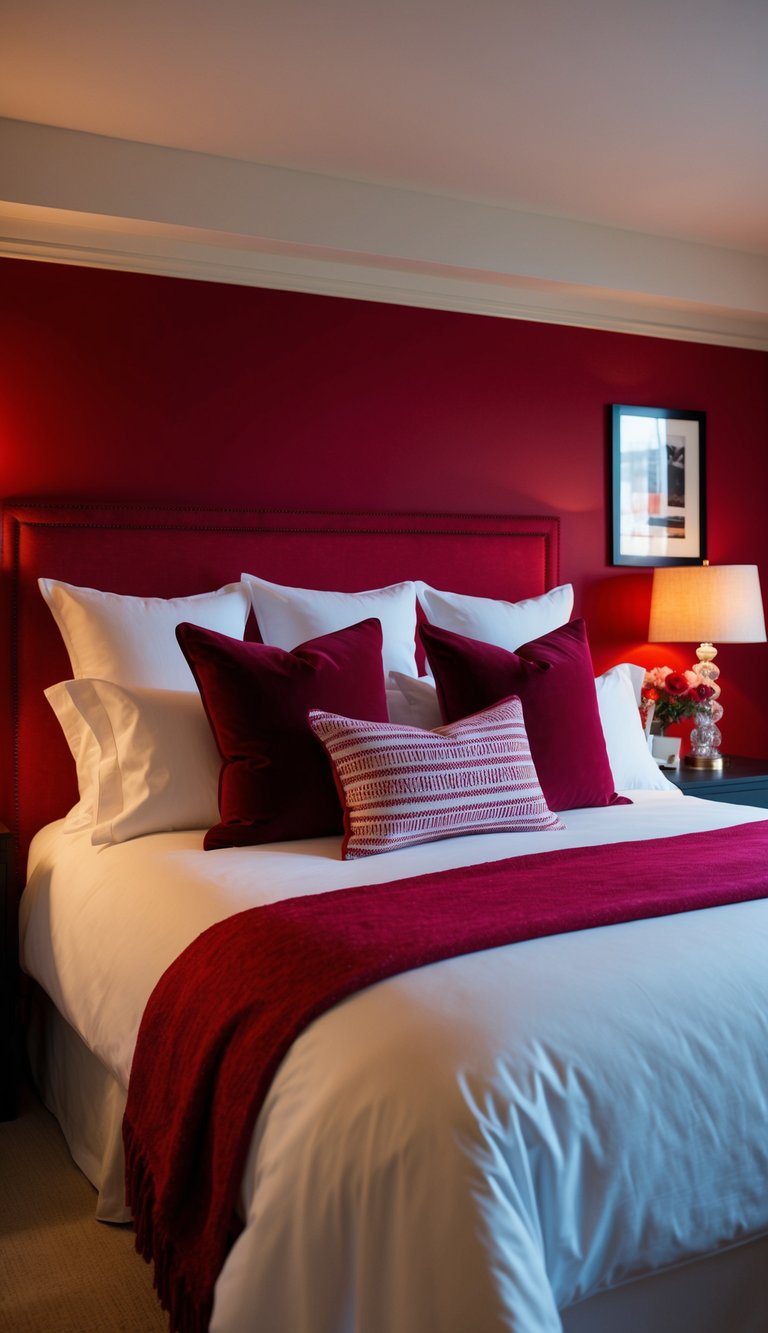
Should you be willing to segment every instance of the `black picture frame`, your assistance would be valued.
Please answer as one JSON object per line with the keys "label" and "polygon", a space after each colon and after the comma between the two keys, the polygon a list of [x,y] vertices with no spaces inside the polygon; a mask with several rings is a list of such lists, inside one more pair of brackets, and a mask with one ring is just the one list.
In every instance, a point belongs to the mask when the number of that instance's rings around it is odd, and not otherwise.
{"label": "black picture frame", "polygon": [[707,557],[705,479],[706,439],[706,414],[701,411],[621,405],[611,405],[612,456],[612,564],[626,566],[700,565]]}

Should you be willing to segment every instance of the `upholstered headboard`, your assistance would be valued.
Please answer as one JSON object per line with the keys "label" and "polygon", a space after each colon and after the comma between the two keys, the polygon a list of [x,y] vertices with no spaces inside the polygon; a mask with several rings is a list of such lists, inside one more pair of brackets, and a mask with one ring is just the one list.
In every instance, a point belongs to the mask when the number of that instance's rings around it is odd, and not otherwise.
{"label": "upholstered headboard", "polygon": [[75,769],[57,723],[42,694],[45,687],[71,675],[68,659],[52,617],[37,588],[37,578],[45,576],[119,593],[167,597],[199,593],[238,579],[243,570],[286,584],[353,591],[416,577],[449,590],[515,600],[543,592],[558,582],[558,518],[529,517],[209,510],[115,505],[8,502],[3,515],[3,582],[9,605],[6,711],[3,721],[4,774],[2,816],[18,836],[22,866],[30,838],[39,827],[66,812],[76,799]]}

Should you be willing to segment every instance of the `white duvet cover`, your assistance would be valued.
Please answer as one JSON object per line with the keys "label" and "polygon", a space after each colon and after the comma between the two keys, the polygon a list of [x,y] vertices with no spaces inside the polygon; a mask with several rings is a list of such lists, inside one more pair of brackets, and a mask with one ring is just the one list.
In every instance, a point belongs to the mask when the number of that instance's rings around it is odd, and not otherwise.
{"label": "white duvet cover", "polygon": [[[558,1311],[598,1291],[768,1232],[768,900],[535,940],[435,964],[374,986],[328,1012],[305,1031],[282,1063],[258,1120],[241,1191],[245,1227],[218,1280],[212,1328],[219,1333],[553,1333],[562,1328]],[[659,793],[632,793],[633,806],[567,812],[564,833],[496,835],[453,840],[342,864],[335,839],[204,853],[197,833],[161,834],[95,850],[84,835],[49,827],[34,842],[21,916],[23,964],[116,1079],[126,1087],[141,1013],[156,980],[185,945],[214,921],[260,902],[543,850],[692,832],[764,818],[765,812]]]}

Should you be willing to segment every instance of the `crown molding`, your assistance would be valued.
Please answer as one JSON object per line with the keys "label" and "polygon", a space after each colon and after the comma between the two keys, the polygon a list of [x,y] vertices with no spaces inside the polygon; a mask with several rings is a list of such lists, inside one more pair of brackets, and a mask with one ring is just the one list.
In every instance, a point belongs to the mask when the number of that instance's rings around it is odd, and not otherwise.
{"label": "crown molding", "polygon": [[331,178],[0,119],[0,255],[55,262],[611,330],[638,335],[768,350],[768,258],[569,220],[528,214],[490,203]]}

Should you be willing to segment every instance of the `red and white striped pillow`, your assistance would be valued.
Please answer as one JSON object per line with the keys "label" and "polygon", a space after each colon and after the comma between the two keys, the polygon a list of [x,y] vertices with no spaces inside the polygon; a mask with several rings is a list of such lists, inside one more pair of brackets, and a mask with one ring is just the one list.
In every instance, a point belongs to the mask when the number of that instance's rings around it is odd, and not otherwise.
{"label": "red and white striped pillow", "polygon": [[353,859],[429,841],[472,833],[561,829],[565,826],[547,806],[532,761],[519,698],[510,697],[473,715],[431,731],[401,725],[360,721],[319,710],[309,711],[309,723],[331,760],[344,809],[345,835],[342,847],[342,859]]}

